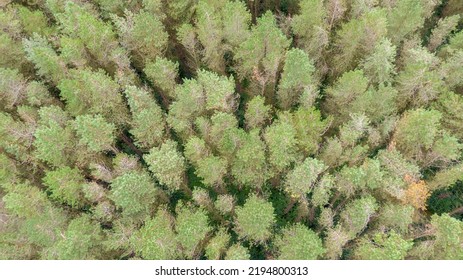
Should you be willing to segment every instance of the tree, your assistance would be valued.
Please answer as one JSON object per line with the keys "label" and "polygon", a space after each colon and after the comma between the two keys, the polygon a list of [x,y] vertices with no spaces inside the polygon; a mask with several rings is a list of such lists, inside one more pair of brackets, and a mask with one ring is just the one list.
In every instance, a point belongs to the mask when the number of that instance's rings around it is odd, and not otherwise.
{"label": "tree", "polygon": [[396,55],[396,48],[388,38],[383,39],[376,45],[373,53],[364,59],[362,66],[365,74],[368,78],[370,82],[376,85],[388,85],[391,83],[392,79],[396,72],[394,63]]}
{"label": "tree", "polygon": [[216,234],[209,242],[205,250],[205,253],[208,259],[213,260],[221,259],[221,258],[224,254],[225,253],[231,238],[230,236],[224,229],[220,229]]}
{"label": "tree", "polygon": [[296,161],[297,157],[297,148],[296,131],[292,125],[290,121],[286,121],[284,115],[280,115],[280,118],[271,125],[265,130],[264,138],[268,148],[269,152],[269,162],[274,168],[276,173],[278,173],[289,167],[292,163]]}
{"label": "tree", "polygon": [[159,145],[164,138],[166,131],[166,123],[164,114],[162,110],[148,91],[143,89],[132,86],[126,88],[125,92],[132,116],[131,122],[132,126],[130,133],[134,136],[136,145],[142,148],[150,148]]}
{"label": "tree", "polygon": [[400,233],[400,232],[404,233],[408,232],[409,225],[413,222],[414,209],[411,205],[396,204],[388,203],[380,208],[378,216],[378,225],[384,227],[393,229],[395,232]]}
{"label": "tree", "polygon": [[435,239],[433,243],[433,249],[434,257],[438,259],[459,259],[463,258],[463,251],[460,245],[462,237],[463,229],[463,223],[457,219],[453,218],[446,214],[439,216],[435,214],[431,218],[431,225],[435,231],[434,235]]}
{"label": "tree", "polygon": [[463,117],[459,113],[463,108],[463,97],[452,92],[445,92],[439,96],[439,98],[436,103],[433,104],[438,111],[442,113],[442,118],[441,120],[442,126],[458,138],[463,140]]}
{"label": "tree", "polygon": [[298,102],[302,103],[308,107],[312,106],[318,95],[318,91],[316,82],[312,76],[315,69],[311,61],[306,53],[299,49],[292,49],[287,52],[278,92],[277,91],[277,96],[280,108],[286,110],[290,108]]}
{"label": "tree", "polygon": [[405,195],[404,202],[411,205],[415,208],[421,210],[425,211],[427,206],[426,203],[427,201],[430,196],[430,193],[426,184],[424,181],[418,181],[420,182],[413,183],[409,186],[405,193]]}
{"label": "tree", "polygon": [[361,233],[365,228],[369,222],[371,217],[378,210],[378,205],[375,199],[371,196],[366,196],[352,201],[346,205],[344,210],[341,214],[341,218],[340,223],[343,229],[345,229],[347,236],[351,239],[355,238],[357,234]]}
{"label": "tree", "polygon": [[388,27],[388,35],[392,40],[395,45],[397,45],[406,37],[413,33],[419,28],[423,25],[425,19],[424,15],[425,11],[425,7],[421,1],[411,0],[401,0],[396,3],[394,8],[389,11],[388,16],[388,22],[390,23]]}
{"label": "tree", "polygon": [[0,84],[0,99],[2,102],[2,109],[6,110],[10,110],[24,102],[26,98],[26,90],[27,84],[22,74],[21,75],[17,69],[0,68],[0,75],[1,79]]}
{"label": "tree", "polygon": [[238,148],[231,164],[231,172],[237,183],[250,186],[254,188],[260,188],[268,177],[267,165],[265,158],[265,144],[261,141],[257,131],[253,130],[247,134],[241,146]]}
{"label": "tree", "polygon": [[451,16],[439,19],[437,25],[432,31],[428,44],[428,49],[431,51],[435,51],[444,41],[456,27],[460,19],[460,15],[454,15],[452,16]]}
{"label": "tree", "polygon": [[349,105],[355,100],[357,96],[361,96],[367,91],[368,87],[368,79],[364,76],[364,72],[361,70],[357,70],[353,71],[346,72],[336,81],[334,85],[326,89],[327,97],[325,102],[326,110],[332,114],[339,116],[335,121],[335,124],[338,124],[344,121],[348,118],[349,109]]}
{"label": "tree", "polygon": [[310,155],[314,154],[318,151],[319,147],[319,143],[321,142],[323,134],[326,132],[331,123],[332,118],[329,118],[322,120],[321,112],[313,107],[307,108],[299,107],[292,115],[292,124],[296,131],[296,137],[297,143],[299,150],[304,151],[305,155]]}
{"label": "tree", "polygon": [[177,87],[175,92],[176,100],[170,105],[167,121],[170,126],[183,138],[187,138],[193,134],[193,122],[196,118],[204,113],[206,109],[206,97],[202,85],[198,83],[198,81],[190,79],[185,79],[182,84]]}
{"label": "tree", "polygon": [[35,153],[37,158],[53,166],[58,167],[68,164],[72,164],[75,160],[74,151],[77,140],[69,123],[69,116],[60,108],[56,106],[51,106],[49,107],[42,107],[39,111],[39,124],[34,134],[35,140],[32,144],[36,147]]}
{"label": "tree", "polygon": [[74,128],[78,137],[80,138],[79,143],[87,146],[88,149],[93,152],[99,152],[111,150],[114,150],[113,146],[115,139],[115,127],[112,123],[108,123],[101,115],[79,115],[75,120],[74,124]]}
{"label": "tree", "polygon": [[121,124],[127,120],[128,113],[118,84],[102,70],[95,72],[88,69],[72,70],[68,79],[62,79],[58,85],[61,97],[66,103],[66,110],[73,116],[88,114],[100,114],[108,120],[117,124]]}
{"label": "tree", "polygon": [[146,221],[144,225],[130,237],[130,243],[134,249],[142,258],[150,260],[159,260],[174,259],[179,257],[179,247],[173,227],[174,219],[170,213],[165,209],[159,209],[154,217]]}
{"label": "tree", "polygon": [[358,61],[373,53],[374,49],[377,44],[387,33],[387,23],[386,12],[382,9],[373,9],[358,18],[355,18],[341,25],[340,29],[337,33],[334,43],[336,48],[336,54],[333,58],[332,67],[336,75],[356,68]]}
{"label": "tree", "polygon": [[405,239],[399,234],[397,234],[394,230],[389,233],[384,233],[380,232],[373,235],[371,239],[367,238],[363,238],[360,243],[356,249],[356,255],[359,259],[380,260],[402,260],[407,256],[407,251],[411,249],[413,245],[413,242]]}
{"label": "tree", "polygon": [[247,103],[245,115],[245,119],[247,128],[251,130],[255,128],[262,128],[265,124],[270,118],[271,106],[265,104],[265,99],[261,96],[255,96]]}
{"label": "tree", "polygon": [[225,260],[249,260],[251,257],[247,249],[240,244],[239,243],[231,246],[230,247],[227,252],[225,258]]}
{"label": "tree", "polygon": [[179,62],[174,62],[165,58],[159,56],[155,58],[154,62],[148,62],[143,70],[150,82],[161,90],[162,95],[164,98],[173,99],[176,97],[175,90],[177,84],[179,68]]}
{"label": "tree", "polygon": [[227,173],[227,161],[222,158],[214,156],[210,156],[205,158],[198,161],[196,171],[197,176],[203,179],[203,183],[208,186],[222,186],[224,177]]}
{"label": "tree", "polygon": [[447,58],[447,59],[441,66],[440,72],[442,77],[444,78],[446,83],[445,86],[451,90],[455,90],[461,87],[462,83],[460,79],[462,72],[458,66],[463,60],[463,51],[458,51],[453,54]]}
{"label": "tree", "polygon": [[146,217],[148,217],[157,203],[157,195],[158,191],[157,187],[150,176],[145,172],[139,172],[131,171],[115,178],[111,183],[110,197],[118,208],[122,209],[122,212],[125,217],[129,217],[135,220],[142,220]]}
{"label": "tree", "polygon": [[234,209],[235,205],[235,200],[233,196],[228,194],[218,195],[216,202],[215,200],[214,205],[215,207],[221,214],[226,215],[232,213]]}
{"label": "tree", "polygon": [[35,33],[30,39],[23,39],[23,43],[24,49],[27,55],[27,59],[34,64],[38,74],[42,76],[47,80],[49,80],[55,84],[59,84],[60,80],[66,77],[67,70],[65,64],[60,58],[52,47],[50,47],[46,39]]}
{"label": "tree", "polygon": [[395,139],[398,150],[402,152],[405,156],[423,166],[429,166],[441,163],[445,163],[460,157],[460,151],[462,147],[458,140],[441,129],[441,121],[442,115],[439,111],[431,110],[417,109],[407,112],[397,125]]}
{"label": "tree", "polygon": [[418,49],[413,49],[409,50],[409,55],[405,60],[405,67],[403,71],[398,74],[397,81],[398,85],[397,87],[399,94],[398,98],[399,104],[399,108],[403,108],[410,103],[416,107],[425,105],[437,98],[439,93],[443,87],[442,81],[437,71],[436,66],[438,62],[436,57],[423,48]]}
{"label": "tree", "polygon": [[162,57],[167,49],[169,35],[165,30],[165,28],[159,17],[143,10],[135,14],[129,11],[126,11],[123,18],[115,16],[112,17],[119,34],[121,43],[134,57],[133,59],[137,66],[141,68],[149,61],[153,61],[158,57]]}
{"label": "tree", "polygon": [[187,258],[196,259],[201,253],[203,244],[202,243],[212,228],[209,225],[208,217],[203,209],[195,209],[183,204],[179,204],[176,209],[177,217],[175,226],[177,233],[176,239],[182,247],[184,256]]}
{"label": "tree", "polygon": [[89,53],[93,56],[96,61],[102,65],[108,70],[113,70],[115,60],[120,49],[118,49],[118,43],[115,32],[113,31],[110,23],[102,21],[93,14],[90,11],[87,7],[83,7],[73,2],[70,1],[65,3],[63,9],[54,13],[62,29],[62,33],[76,39],[80,40],[84,45]]}
{"label": "tree", "polygon": [[272,228],[275,222],[275,218],[274,209],[271,203],[266,201],[265,199],[260,198],[255,195],[252,195],[246,199],[245,205],[236,207],[236,231],[241,239],[246,239],[252,242],[259,243],[263,243],[272,236]]}
{"label": "tree", "polygon": [[48,259],[76,260],[77,259],[96,259],[100,258],[102,253],[99,246],[102,236],[100,227],[87,216],[83,215],[72,220],[66,230],[54,244],[51,248],[49,248],[44,252],[44,256]]}
{"label": "tree", "polygon": [[172,192],[181,189],[189,193],[191,192],[185,184],[185,171],[186,169],[185,160],[182,154],[178,151],[176,142],[167,139],[160,147],[153,147],[148,154],[144,155],[143,159],[147,162],[149,169],[159,181],[160,183],[164,185]]}
{"label": "tree", "polygon": [[308,55],[317,62],[321,60],[323,53],[329,42],[329,36],[327,20],[327,12],[321,0],[304,0],[299,2],[300,9],[300,13],[294,16],[291,23],[292,29],[297,39],[296,43],[298,47],[307,51]]}
{"label": "tree", "polygon": [[246,77],[251,77],[261,87],[261,91],[264,92],[266,86],[271,85],[276,83],[277,72],[286,50],[289,46],[291,42],[281,31],[277,26],[275,18],[272,13],[268,12],[257,20],[257,25],[252,28],[250,36],[240,45],[235,54],[235,59],[237,62],[237,71],[241,81]]}
{"label": "tree", "polygon": [[78,169],[73,169],[69,167],[63,167],[56,170],[47,172],[43,180],[44,185],[48,187],[52,198],[59,202],[67,204],[75,208],[83,207],[85,201],[82,188],[85,182],[85,179]]}
{"label": "tree", "polygon": [[285,190],[291,197],[299,200],[305,198],[305,196],[309,194],[314,187],[319,178],[320,174],[324,172],[327,168],[323,163],[315,159],[309,157],[304,160],[303,163],[296,165],[294,169],[289,172],[285,180]]}
{"label": "tree", "polygon": [[199,1],[196,8],[196,12],[198,13],[196,22],[198,39],[201,43],[204,49],[202,53],[203,55],[203,60],[208,67],[212,70],[219,73],[225,73],[225,63],[224,56],[225,50],[222,42],[223,40],[223,24],[220,12],[225,1],[221,2],[217,1]]}
{"label": "tree", "polygon": [[315,232],[301,224],[296,224],[288,228],[284,229],[280,237],[276,240],[276,245],[278,249],[278,258],[281,260],[311,260],[316,259],[321,256],[325,253],[325,249],[323,247],[322,241]]}

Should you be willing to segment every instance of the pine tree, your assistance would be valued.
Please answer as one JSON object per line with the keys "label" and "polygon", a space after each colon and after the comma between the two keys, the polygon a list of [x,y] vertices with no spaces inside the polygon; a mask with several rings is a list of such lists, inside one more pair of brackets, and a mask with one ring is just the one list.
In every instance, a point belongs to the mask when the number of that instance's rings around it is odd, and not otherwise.
{"label": "pine tree", "polygon": [[252,194],[246,201],[244,205],[236,208],[236,231],[241,239],[246,239],[252,242],[259,243],[264,242],[272,236],[272,228],[275,222],[275,218],[274,209],[271,203]]}

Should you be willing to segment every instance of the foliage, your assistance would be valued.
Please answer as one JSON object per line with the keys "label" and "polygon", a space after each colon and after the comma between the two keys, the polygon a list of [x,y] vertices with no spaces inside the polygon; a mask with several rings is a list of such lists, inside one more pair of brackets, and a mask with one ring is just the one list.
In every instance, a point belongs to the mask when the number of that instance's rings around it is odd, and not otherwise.
{"label": "foliage", "polygon": [[0,259],[446,259],[462,259],[463,180],[463,6],[460,0],[173,0],[56,0],[14,1],[0,1]]}
{"label": "foliage", "polygon": [[264,200],[253,195],[248,197],[244,205],[236,208],[236,230],[241,239],[247,239],[254,242],[264,242],[269,239],[272,233],[272,229],[275,219],[274,209],[271,203]]}
{"label": "foliage", "polygon": [[325,253],[325,249],[323,248],[321,240],[316,233],[311,230],[300,224],[296,224],[291,227],[284,230],[281,236],[277,241],[277,246],[279,249],[279,259],[286,260],[307,260],[316,259]]}

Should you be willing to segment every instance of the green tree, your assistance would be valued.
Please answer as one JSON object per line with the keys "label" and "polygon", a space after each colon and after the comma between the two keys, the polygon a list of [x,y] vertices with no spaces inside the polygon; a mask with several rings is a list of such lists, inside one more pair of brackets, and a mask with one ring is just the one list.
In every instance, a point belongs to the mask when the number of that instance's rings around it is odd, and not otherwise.
{"label": "green tree", "polygon": [[180,248],[176,238],[176,235],[173,229],[174,219],[172,215],[165,209],[160,209],[153,218],[147,220],[143,226],[130,237],[130,243],[136,253],[144,259],[153,260],[162,260],[175,259],[179,256]]}
{"label": "green tree", "polygon": [[127,120],[128,113],[118,84],[112,79],[102,70],[95,72],[88,69],[82,69],[80,70],[73,70],[70,74],[70,78],[62,79],[58,85],[61,97],[66,103],[66,109],[72,116],[76,116],[86,114],[100,114],[109,121],[117,124],[121,124]]}
{"label": "green tree", "polygon": [[443,88],[443,83],[437,71],[436,66],[439,63],[436,57],[423,48],[418,49],[412,49],[408,51],[409,55],[405,59],[405,66],[402,72],[399,73],[397,79],[397,87],[399,94],[398,98],[399,104],[399,108],[403,108],[410,103],[413,106],[423,106],[436,99]]}
{"label": "green tree", "polygon": [[74,154],[77,141],[76,136],[74,135],[72,127],[69,123],[69,116],[60,108],[56,106],[51,106],[49,107],[42,107],[39,111],[39,124],[34,134],[35,140],[33,144],[36,149],[35,152],[37,158],[53,166],[57,167],[72,163],[76,160]]}
{"label": "green tree", "polygon": [[406,113],[398,123],[394,138],[396,142],[397,148],[402,153],[408,158],[415,161],[422,166],[428,166],[445,163],[459,158],[462,147],[457,138],[442,130],[441,125],[442,114],[438,111],[434,110],[416,109]]}
{"label": "green tree", "polygon": [[132,86],[126,88],[125,92],[132,116],[131,122],[132,126],[130,133],[134,136],[136,145],[142,148],[150,148],[159,145],[164,138],[166,131],[166,123],[164,113],[160,107],[148,91],[143,89]]}
{"label": "green tree", "polygon": [[186,164],[183,155],[178,151],[176,141],[168,140],[159,147],[153,147],[148,154],[144,155],[144,160],[148,163],[149,169],[159,181],[159,182],[167,187],[171,191],[175,191],[181,189],[191,194],[191,190],[185,184],[185,176]]}
{"label": "green tree", "polygon": [[52,247],[47,249],[44,253],[44,257],[48,259],[76,260],[81,259],[98,259],[102,257],[102,252],[100,248],[100,243],[103,238],[100,227],[87,216],[83,215],[72,220],[69,224],[65,232],[61,234],[59,238]]}
{"label": "green tree", "polygon": [[281,260],[311,260],[316,259],[321,256],[325,253],[325,249],[323,247],[322,241],[318,235],[315,232],[301,224],[296,224],[283,230],[282,234],[276,241],[276,245],[278,249],[278,258]]}
{"label": "green tree", "polygon": [[262,128],[265,124],[270,118],[271,106],[265,104],[265,99],[261,96],[254,96],[247,104],[245,115],[245,119],[247,128],[250,129],[258,128]]}
{"label": "green tree", "polygon": [[296,43],[298,47],[307,51],[308,55],[318,63],[321,59],[324,51],[327,47],[329,42],[329,33],[327,21],[327,12],[321,0],[304,0],[299,3],[300,8],[299,13],[293,17],[291,24],[292,29],[296,37]]}
{"label": "green tree", "polygon": [[359,245],[356,249],[356,255],[359,259],[378,260],[402,260],[407,256],[407,251],[411,249],[413,245],[413,242],[405,239],[399,234],[394,231],[387,233],[382,233],[382,232],[374,234],[371,239],[367,238],[362,238]]}
{"label": "green tree", "polygon": [[332,67],[337,75],[346,71],[353,70],[357,65],[358,61],[373,53],[375,45],[387,34],[387,23],[386,12],[382,9],[373,9],[358,18],[355,18],[341,25],[340,30],[336,33],[336,37],[334,41],[336,52],[336,54],[333,58]]}
{"label": "green tree", "polygon": [[115,127],[112,123],[108,123],[101,115],[80,115],[75,119],[74,126],[77,136],[80,138],[79,143],[87,146],[90,151],[95,152],[99,152],[111,150],[114,150],[115,132]]}
{"label": "green tree", "polygon": [[255,195],[252,195],[246,199],[245,205],[236,207],[236,226],[235,230],[241,239],[246,239],[252,242],[258,243],[262,243],[266,241],[271,237],[275,220],[274,208],[271,203],[262,198],[260,198]]}
{"label": "green tree", "polygon": [[270,12],[266,12],[262,17],[257,20],[257,25],[252,28],[250,36],[240,45],[235,54],[235,59],[237,62],[237,71],[241,81],[247,77],[252,77],[252,80],[260,86],[262,93],[268,85],[275,85],[277,76],[278,69],[283,57],[291,42],[281,31],[277,26],[274,15]]}
{"label": "green tree", "polygon": [[203,249],[204,244],[202,243],[212,229],[209,224],[208,218],[205,211],[202,209],[196,209],[183,204],[179,204],[176,209],[177,217],[175,226],[177,234],[176,238],[183,250],[183,253],[186,258],[197,259],[200,255]]}
{"label": "green tree", "polygon": [[56,52],[49,44],[46,39],[35,33],[30,39],[23,39],[24,49],[27,55],[26,58],[34,64],[38,74],[48,80],[54,83],[55,85],[59,83],[62,79],[66,77],[67,69],[63,60],[58,56]]}
{"label": "green tree", "polygon": [[225,260],[249,260],[251,257],[247,249],[240,244],[239,243],[231,246],[230,247],[227,252],[225,258]]}
{"label": "green tree", "polygon": [[229,234],[223,229],[220,229],[215,235],[209,242],[205,250],[205,253],[208,259],[211,260],[217,259],[221,259],[224,254],[226,251],[231,238]]}
{"label": "green tree", "polygon": [[363,67],[365,74],[368,78],[370,82],[376,85],[386,84],[385,85],[390,84],[395,73],[395,67],[394,63],[396,55],[396,48],[389,39],[385,38],[376,45],[373,53],[364,59],[363,63]]}
{"label": "green tree", "polygon": [[308,107],[313,105],[318,95],[317,85],[312,75],[315,70],[312,62],[304,51],[297,49],[292,49],[287,52],[284,67],[279,85],[279,89],[277,93],[277,97],[279,102],[279,107],[286,110],[290,108],[298,102]]}
{"label": "green tree", "polygon": [[439,216],[435,214],[431,218],[431,224],[435,232],[434,234],[435,238],[433,246],[434,257],[438,259],[463,259],[463,251],[460,245],[463,237],[463,223],[457,219],[453,218],[446,214]]}
{"label": "green tree", "polygon": [[247,134],[241,146],[238,148],[231,164],[231,172],[237,183],[250,186],[254,188],[260,188],[264,183],[268,177],[268,173],[267,164],[265,158],[265,146],[259,136],[257,131],[254,130]]}
{"label": "green tree", "polygon": [[83,186],[85,182],[85,178],[78,169],[73,169],[69,167],[63,167],[53,171],[48,171],[43,179],[44,185],[48,187],[48,188],[51,193],[51,198],[59,202],[67,204],[75,208],[82,207],[85,203],[83,192]]}
{"label": "green tree", "polygon": [[285,190],[290,196],[299,200],[302,199],[311,192],[318,180],[321,173],[322,173],[328,168],[321,161],[309,157],[305,159],[303,163],[296,165],[294,169],[288,172],[287,176],[285,180]]}
{"label": "green tree", "polygon": [[154,62],[148,62],[143,70],[150,82],[155,86],[160,89],[162,94],[163,98],[168,99],[173,99],[176,97],[176,93],[175,89],[177,85],[179,66],[179,62],[174,62],[165,58],[157,56]]}
{"label": "green tree", "polygon": [[352,201],[346,205],[344,210],[341,214],[341,218],[340,223],[345,230],[350,239],[355,239],[356,235],[362,232],[366,227],[369,222],[371,217],[378,210],[378,205],[375,199],[371,196],[366,196]]}
{"label": "green tree", "polygon": [[425,11],[424,3],[422,1],[410,0],[398,0],[393,9],[388,12],[388,36],[391,38],[393,43],[397,45],[407,36],[409,36],[419,29],[423,24],[425,19],[424,15]]}
{"label": "green tree", "polygon": [[296,131],[291,122],[286,120],[286,115],[280,115],[279,119],[271,125],[267,127],[265,131],[264,138],[268,148],[269,154],[269,162],[275,170],[278,173],[289,167],[291,164],[297,160],[297,148]]}
{"label": "green tree", "polygon": [[123,18],[115,16],[112,17],[119,34],[121,44],[132,54],[134,62],[138,67],[142,68],[149,61],[153,61],[158,57],[162,57],[166,51],[168,43],[169,36],[159,17],[149,12],[143,10],[135,14],[129,11],[126,11]]}
{"label": "green tree", "polygon": [[460,19],[460,15],[454,15],[452,16],[451,16],[439,19],[437,26],[433,29],[427,46],[430,51],[435,51],[448,37],[453,30],[455,30]]}
{"label": "green tree", "polygon": [[117,177],[111,182],[111,186],[110,197],[118,208],[121,208],[124,216],[132,218],[136,220],[138,219],[142,220],[150,214],[157,203],[158,188],[149,175],[145,172],[138,172],[132,171]]}

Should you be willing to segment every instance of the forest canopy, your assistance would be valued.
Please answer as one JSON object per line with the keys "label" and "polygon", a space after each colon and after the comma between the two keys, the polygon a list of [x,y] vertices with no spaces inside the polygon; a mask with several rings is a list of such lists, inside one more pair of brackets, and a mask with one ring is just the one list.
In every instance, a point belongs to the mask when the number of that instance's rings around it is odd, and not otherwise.
{"label": "forest canopy", "polygon": [[463,259],[463,1],[457,0],[103,0],[0,0],[0,259]]}

